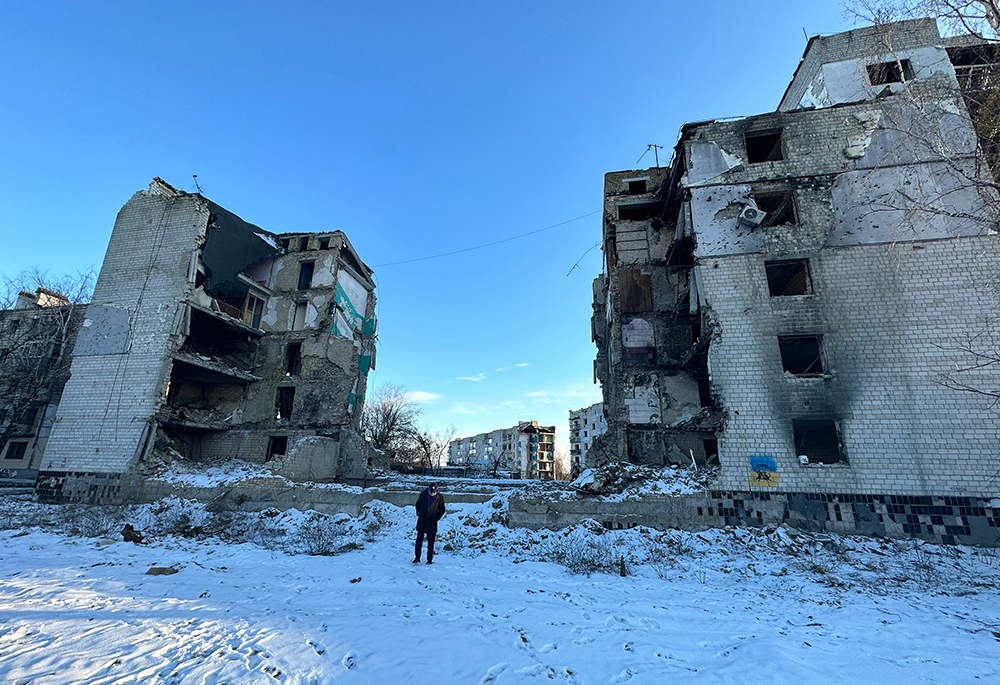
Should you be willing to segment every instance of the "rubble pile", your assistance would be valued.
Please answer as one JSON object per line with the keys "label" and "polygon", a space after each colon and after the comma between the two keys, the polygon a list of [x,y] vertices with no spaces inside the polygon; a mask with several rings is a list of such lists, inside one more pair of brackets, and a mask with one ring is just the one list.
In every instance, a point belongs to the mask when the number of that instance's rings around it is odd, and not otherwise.
{"label": "rubble pile", "polygon": [[674,495],[702,491],[708,488],[718,477],[718,467],[703,467],[699,469],[674,466],[658,468],[622,462],[611,462],[602,466],[585,470],[579,477],[570,483],[570,487],[581,493],[602,496],[625,494],[661,494]]}

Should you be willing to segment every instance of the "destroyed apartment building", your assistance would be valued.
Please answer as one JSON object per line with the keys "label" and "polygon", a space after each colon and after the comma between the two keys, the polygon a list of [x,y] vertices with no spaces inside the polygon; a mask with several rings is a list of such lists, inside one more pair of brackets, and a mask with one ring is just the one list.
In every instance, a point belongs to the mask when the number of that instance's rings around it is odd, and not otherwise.
{"label": "destroyed apartment building", "polygon": [[595,376],[602,384],[608,431],[589,451],[591,465],[619,458],[642,464],[721,462],[715,502],[698,515],[725,515],[726,523],[751,523],[761,515],[756,502],[784,496],[787,508],[829,529],[916,535],[947,542],[996,542],[1000,524],[998,458],[999,429],[987,396],[957,388],[995,390],[1000,380],[996,364],[977,364],[970,354],[997,318],[997,200],[993,186],[998,136],[995,97],[1000,81],[1000,46],[972,38],[941,38],[934,20],[915,20],[811,39],[776,112],[743,118],[685,124],[669,167],[606,174],[603,240],[604,270],[594,283]]}
{"label": "destroyed apartment building", "polygon": [[39,286],[34,292],[20,291],[12,309],[0,311],[0,479],[34,482],[54,420],[58,402],[69,376],[71,352],[86,312],[86,305],[75,303],[60,293]]}
{"label": "destroyed apartment building", "polygon": [[35,496],[41,501],[127,502],[140,479],[165,461],[182,458],[196,462],[232,458],[269,464],[274,472],[298,481],[364,477],[370,454],[358,431],[368,372],[375,364],[375,301],[372,274],[341,231],[274,234],[249,223],[199,194],[178,191],[157,177],[145,191],[137,192],[119,212],[91,302],[87,305],[70,356],[68,376],[61,391],[46,399],[43,423],[48,441],[32,460],[39,470]]}

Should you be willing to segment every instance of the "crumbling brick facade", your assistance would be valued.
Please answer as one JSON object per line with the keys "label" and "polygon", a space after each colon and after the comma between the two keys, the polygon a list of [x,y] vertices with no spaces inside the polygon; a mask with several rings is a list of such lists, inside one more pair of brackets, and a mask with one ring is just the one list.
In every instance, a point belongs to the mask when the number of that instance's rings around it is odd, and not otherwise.
{"label": "crumbling brick facade", "polygon": [[291,477],[314,478],[363,477],[368,461],[358,430],[368,371],[374,366],[375,300],[372,276],[342,232],[275,235],[246,222],[198,194],[184,193],[155,178],[148,190],[137,192],[119,213],[95,291],[73,351],[71,373],[59,405],[35,493],[44,501],[127,499],[132,481],[164,460],[236,458],[273,464],[275,470]]}
{"label": "crumbling brick facade", "polygon": [[[767,492],[808,493],[851,501],[850,496],[995,497],[1000,493],[997,424],[982,396],[943,387],[941,377],[968,361],[960,343],[997,316],[996,279],[1000,264],[992,183],[977,120],[966,107],[970,81],[959,61],[969,61],[969,40],[943,40],[930,20],[891,25],[893,52],[887,51],[884,30],[871,28],[812,40],[777,112],[737,120],[701,122],[684,126],[670,167],[608,174],[605,182],[604,274],[595,281],[594,337],[599,349],[595,372],[602,384],[609,431],[599,442],[606,456],[644,463],[704,461],[717,454],[723,469],[719,489],[742,501]],[[906,533],[954,540],[969,522],[925,520],[914,513]],[[974,382],[996,388],[997,373],[992,367],[977,370]],[[987,48],[974,56],[994,73],[1000,58]]]}

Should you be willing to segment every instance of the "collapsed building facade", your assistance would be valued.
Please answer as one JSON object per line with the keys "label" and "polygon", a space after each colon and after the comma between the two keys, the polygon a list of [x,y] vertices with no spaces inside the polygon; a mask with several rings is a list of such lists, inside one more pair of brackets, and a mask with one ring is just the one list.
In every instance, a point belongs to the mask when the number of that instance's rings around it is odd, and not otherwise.
{"label": "collapsed building facade", "polygon": [[249,223],[198,194],[185,193],[156,178],[146,190],[136,193],[120,210],[94,292],[73,347],[69,377],[59,399],[40,466],[35,496],[42,501],[127,501],[135,481],[167,459],[199,461],[233,458],[270,464],[273,471],[299,481],[363,477],[370,457],[358,431],[368,372],[375,365],[375,304],[373,275],[342,232],[273,234]]}
{"label": "collapsed building facade", "polygon": [[782,499],[786,511],[826,529],[915,535],[947,542],[996,542],[1000,524],[999,429],[987,395],[1000,381],[995,364],[976,364],[974,347],[987,341],[997,314],[996,276],[1000,271],[997,206],[991,169],[996,170],[997,106],[989,97],[1000,83],[1000,50],[977,38],[941,38],[934,20],[917,20],[811,39],[776,112],[734,120],[685,124],[669,167],[606,174],[602,273],[594,283],[595,375],[602,385],[608,430],[589,452],[592,465],[618,458],[649,464],[721,462],[720,482],[702,516],[721,515],[727,524],[752,523],[760,517],[761,502]]}

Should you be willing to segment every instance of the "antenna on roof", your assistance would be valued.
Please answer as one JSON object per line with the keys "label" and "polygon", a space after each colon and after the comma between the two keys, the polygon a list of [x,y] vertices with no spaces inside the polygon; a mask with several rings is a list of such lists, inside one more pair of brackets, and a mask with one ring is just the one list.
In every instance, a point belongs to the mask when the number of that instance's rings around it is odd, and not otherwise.
{"label": "antenna on roof", "polygon": [[197,190],[199,194],[203,193],[202,189],[199,184],[197,180],[197,174],[193,174],[194,183]]}
{"label": "antenna on roof", "polygon": [[646,150],[640,157],[636,163],[637,165],[647,153],[652,149],[654,152],[655,163],[657,168],[659,168],[658,155],[658,150],[663,148],[659,145],[653,144],[648,144]]}

